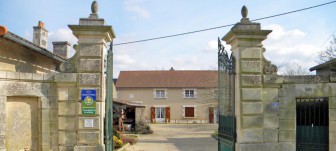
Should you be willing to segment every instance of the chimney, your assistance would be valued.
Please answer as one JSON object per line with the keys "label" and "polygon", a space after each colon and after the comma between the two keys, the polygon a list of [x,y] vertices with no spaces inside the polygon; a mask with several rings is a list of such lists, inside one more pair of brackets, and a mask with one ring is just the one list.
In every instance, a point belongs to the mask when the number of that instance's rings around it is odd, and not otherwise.
{"label": "chimney", "polygon": [[169,71],[175,71],[175,70],[172,66]]}
{"label": "chimney", "polygon": [[42,21],[39,21],[38,24],[38,26],[34,26],[33,28],[34,30],[33,35],[34,33],[33,42],[33,43],[39,45],[39,46],[45,48],[46,50],[47,46],[47,41],[48,35],[48,31],[45,29],[44,24]]}
{"label": "chimney", "polygon": [[66,41],[60,41],[58,42],[52,42],[53,46],[53,53],[65,59],[69,58],[70,48],[70,43]]}

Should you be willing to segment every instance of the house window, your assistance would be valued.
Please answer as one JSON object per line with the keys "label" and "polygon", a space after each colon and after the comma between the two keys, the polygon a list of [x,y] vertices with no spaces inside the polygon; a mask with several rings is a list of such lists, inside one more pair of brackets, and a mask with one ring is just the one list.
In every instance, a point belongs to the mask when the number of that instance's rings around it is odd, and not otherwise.
{"label": "house window", "polygon": [[155,98],[166,98],[166,91],[164,90],[155,90]]}
{"label": "house window", "polygon": [[194,114],[195,116],[194,111],[194,107],[185,107],[185,117],[195,117]]}
{"label": "house window", "polygon": [[196,98],[196,93],[194,89],[185,89],[184,92],[184,98]]}

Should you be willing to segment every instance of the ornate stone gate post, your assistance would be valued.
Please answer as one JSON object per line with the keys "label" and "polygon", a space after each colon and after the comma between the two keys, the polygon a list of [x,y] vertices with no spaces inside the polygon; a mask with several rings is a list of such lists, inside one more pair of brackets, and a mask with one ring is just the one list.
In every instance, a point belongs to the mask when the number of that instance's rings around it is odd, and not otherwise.
{"label": "ornate stone gate post", "polygon": [[[94,1],[91,6],[92,14],[87,18],[81,18],[79,21],[79,25],[69,25],[69,27],[73,32],[73,33],[78,39],[78,48],[76,56],[75,65],[77,69],[77,78],[76,85],[78,94],[76,106],[76,134],[76,142],[74,146],[74,150],[104,150],[104,128],[105,106],[105,99],[106,95],[105,88],[105,77],[104,73],[106,66],[107,43],[112,41],[115,36],[112,26],[105,25],[104,19],[99,18],[97,13],[98,11],[98,5],[96,1]],[[91,103],[92,103],[97,105],[89,107]],[[88,100],[86,96],[90,96]]]}
{"label": "ornate stone gate post", "polygon": [[[235,106],[237,123],[236,129],[237,135],[236,146],[236,150],[241,151],[272,150],[272,151],[279,150],[278,137],[278,130],[279,124],[277,106],[276,108],[277,102],[278,92],[276,88],[265,88],[263,85],[263,75],[266,74],[264,70],[265,66],[273,67],[274,71],[270,70],[270,72],[276,72],[276,67],[272,65],[264,58],[263,54],[265,50],[261,42],[266,39],[267,36],[272,30],[261,30],[260,24],[251,22],[247,17],[247,9],[244,5],[242,9],[242,17],[241,21],[234,25],[230,31],[221,39],[227,42],[226,43],[231,45],[231,49],[236,61],[235,72],[236,70],[235,96],[236,104]],[[275,106],[272,109],[272,104]]]}

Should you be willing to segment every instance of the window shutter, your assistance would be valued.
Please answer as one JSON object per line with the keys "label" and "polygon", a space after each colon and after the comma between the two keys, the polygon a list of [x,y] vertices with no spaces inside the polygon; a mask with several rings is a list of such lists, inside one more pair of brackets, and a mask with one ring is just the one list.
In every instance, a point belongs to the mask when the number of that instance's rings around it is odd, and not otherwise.
{"label": "window shutter", "polygon": [[155,119],[155,107],[151,107],[151,122],[154,123]]}
{"label": "window shutter", "polygon": [[166,107],[165,110],[166,110],[165,115],[165,120],[166,122],[170,122],[170,107]]}
{"label": "window shutter", "polygon": [[185,117],[194,117],[194,107],[185,107]]}
{"label": "window shutter", "polygon": [[214,123],[214,107],[209,107],[209,123]]}

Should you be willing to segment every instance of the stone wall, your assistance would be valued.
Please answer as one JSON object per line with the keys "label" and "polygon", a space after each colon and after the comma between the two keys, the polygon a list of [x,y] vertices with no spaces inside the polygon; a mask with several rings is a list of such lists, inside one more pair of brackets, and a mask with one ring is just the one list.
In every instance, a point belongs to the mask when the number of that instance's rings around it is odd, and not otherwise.
{"label": "stone wall", "polygon": [[38,101],[38,120],[37,125],[30,125],[38,128],[38,139],[36,142],[42,150],[58,150],[58,142],[57,109],[58,107],[56,89],[56,85],[54,82],[54,75],[52,74],[23,73],[17,72],[8,72],[0,71],[0,111],[0,120],[0,150],[6,150],[6,136],[9,137],[11,136],[6,135],[6,106],[8,97],[18,96],[23,98],[26,97],[36,97]]}

